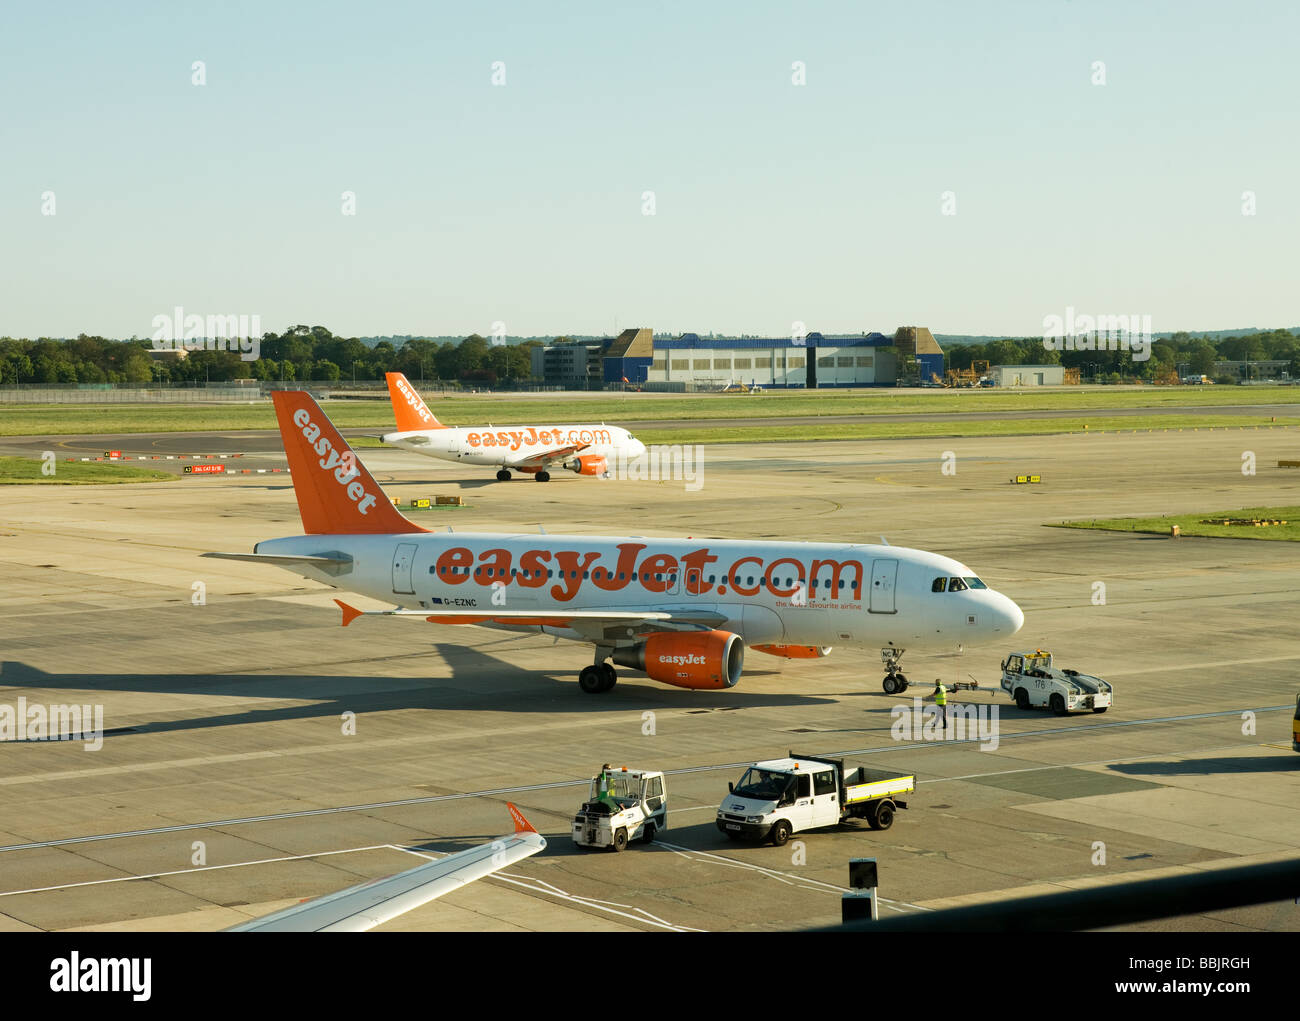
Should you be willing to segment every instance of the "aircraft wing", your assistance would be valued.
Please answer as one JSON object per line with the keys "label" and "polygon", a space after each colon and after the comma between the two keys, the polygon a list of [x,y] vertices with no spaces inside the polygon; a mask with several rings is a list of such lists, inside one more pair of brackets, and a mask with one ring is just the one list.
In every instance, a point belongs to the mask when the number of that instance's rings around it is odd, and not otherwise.
{"label": "aircraft wing", "polygon": [[480,609],[437,608],[416,610],[401,609],[368,611],[359,610],[336,598],[335,602],[342,610],[342,626],[347,626],[359,616],[372,615],[422,618],[431,623],[451,625],[472,625],[506,627],[519,626],[564,628],[574,630],[591,640],[603,639],[610,628],[644,630],[685,628],[690,629],[711,628],[726,620],[725,616],[714,611],[684,607],[679,610],[576,611],[556,610],[506,610],[489,607]]}
{"label": "aircraft wing", "polygon": [[578,444],[560,447],[545,451],[516,457],[504,462],[505,467],[521,469],[525,467],[531,467],[544,468],[551,464],[569,457],[587,448],[591,444]]}
{"label": "aircraft wing", "polygon": [[507,803],[516,824],[514,833],[386,878],[375,880],[299,904],[226,930],[237,932],[351,932],[366,931],[473,881],[482,878],[544,849],[547,842],[527,821],[513,804]]}

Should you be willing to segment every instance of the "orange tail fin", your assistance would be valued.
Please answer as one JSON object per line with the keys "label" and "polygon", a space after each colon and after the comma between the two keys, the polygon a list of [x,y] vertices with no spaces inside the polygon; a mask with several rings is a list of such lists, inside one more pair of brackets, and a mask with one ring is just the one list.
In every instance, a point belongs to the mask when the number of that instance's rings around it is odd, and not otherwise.
{"label": "orange tail fin", "polygon": [[446,428],[432,413],[420,396],[402,373],[390,372],[386,376],[398,432],[403,432]]}
{"label": "orange tail fin", "polygon": [[306,534],[396,534],[428,531],[404,518],[394,507],[371,475],[309,394],[295,391],[275,391],[272,396],[304,528]]}

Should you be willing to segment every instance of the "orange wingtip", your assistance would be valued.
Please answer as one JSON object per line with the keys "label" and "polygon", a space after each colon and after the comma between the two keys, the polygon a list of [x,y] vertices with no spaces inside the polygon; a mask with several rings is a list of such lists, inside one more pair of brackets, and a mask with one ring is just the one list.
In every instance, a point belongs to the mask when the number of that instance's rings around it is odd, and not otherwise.
{"label": "orange wingtip", "polygon": [[342,622],[341,626],[346,627],[355,619],[359,616],[363,615],[363,612],[349,605],[338,599],[333,600],[342,609]]}
{"label": "orange wingtip", "polygon": [[529,823],[516,806],[512,803],[507,802],[507,806],[514,821],[516,833],[525,832],[537,832],[533,826]]}

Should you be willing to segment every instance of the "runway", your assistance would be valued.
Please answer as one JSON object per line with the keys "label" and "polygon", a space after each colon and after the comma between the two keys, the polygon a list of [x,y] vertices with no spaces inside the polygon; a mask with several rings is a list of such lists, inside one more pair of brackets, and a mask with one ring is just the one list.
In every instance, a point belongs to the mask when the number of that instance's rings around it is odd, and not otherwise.
{"label": "runway", "polygon": [[[391,929],[659,930],[790,929],[836,924],[850,857],[875,856],[891,913],[1293,856],[1300,841],[1300,761],[1288,738],[1300,664],[1295,544],[1126,535],[1044,527],[1060,520],[1299,503],[1300,474],[1268,467],[1300,448],[1300,433],[1281,430],[707,446],[703,487],[558,476],[549,484],[495,482],[474,470],[384,449],[360,451],[392,497],[463,494],[468,507],[421,516],[425,527],[872,541],[930,549],[960,558],[1026,610],[1014,648],[1051,648],[1059,662],[1112,680],[1117,704],[1105,717],[1019,712],[995,685],[1004,648],[974,648],[957,657],[903,657],[913,681],[978,679],[986,688],[960,697],[999,708],[999,743],[894,740],[891,711],[928,687],[886,697],[875,657],[835,650],[827,659],[793,662],[748,652],[740,685],[726,692],[690,692],[658,685],[626,669],[607,696],[582,695],[574,678],[588,651],[545,639],[371,618],[342,630],[331,590],[270,567],[199,559],[204,550],[247,551],[259,540],[300,531],[289,480],[256,476],[192,478],[141,486],[8,487],[0,550],[6,632],[0,651],[0,702],[103,704],[107,734],[98,752],[71,742],[0,743],[0,929],[215,929],[508,832],[505,799],[514,800],[551,843],[545,852],[388,924]],[[803,834],[782,849],[727,843],[713,825],[713,812],[744,763],[790,751],[852,754],[917,773],[918,790],[889,832],[853,827]],[[668,770],[670,828],[658,843],[616,855],[577,851],[566,834],[588,778],[601,761]],[[1290,897],[1268,906],[1167,920],[1149,928],[1297,930],[1300,918]],[[205,443],[234,445],[274,458],[275,442],[262,434],[210,434]],[[1008,477],[1041,472],[1042,486],[1009,486]],[[1242,476],[1242,451],[1257,454],[1258,474]],[[162,434],[150,449],[201,438]],[[956,475],[941,471],[946,451],[955,454]],[[68,441],[116,450],[100,437]]]}

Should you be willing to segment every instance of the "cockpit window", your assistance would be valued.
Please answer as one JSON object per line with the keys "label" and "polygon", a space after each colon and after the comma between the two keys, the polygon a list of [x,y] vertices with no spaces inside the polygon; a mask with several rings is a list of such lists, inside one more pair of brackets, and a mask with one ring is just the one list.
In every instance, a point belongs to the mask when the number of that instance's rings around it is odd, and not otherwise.
{"label": "cockpit window", "polygon": [[947,583],[947,579],[943,577],[934,579],[932,586],[932,592],[938,592],[940,593],[946,591]]}
{"label": "cockpit window", "polygon": [[968,587],[971,589],[987,589],[988,586],[976,577],[968,577],[963,579]]}
{"label": "cockpit window", "polygon": [[964,591],[968,587],[965,581],[961,578],[957,577],[950,578],[949,587],[949,592]]}

